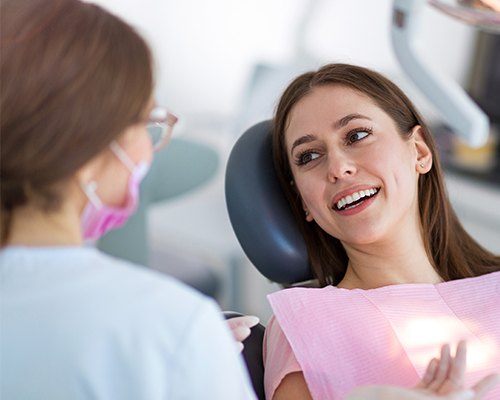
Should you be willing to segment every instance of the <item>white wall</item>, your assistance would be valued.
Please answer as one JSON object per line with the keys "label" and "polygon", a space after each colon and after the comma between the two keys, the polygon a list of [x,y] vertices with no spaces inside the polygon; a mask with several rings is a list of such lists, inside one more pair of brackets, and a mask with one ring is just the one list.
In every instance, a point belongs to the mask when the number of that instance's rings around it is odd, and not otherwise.
{"label": "white wall", "polygon": [[[231,117],[239,106],[243,88],[255,62],[287,63],[294,50],[295,28],[301,16],[314,2],[307,0],[182,0],[96,0],[101,4],[118,14],[139,28],[149,40],[156,54],[159,68],[158,99],[183,115],[189,116],[210,115],[215,118]],[[391,17],[391,0],[356,0],[342,1],[324,0],[317,2],[313,17],[303,38],[311,55],[317,58],[317,64],[333,61],[345,61],[369,66],[389,75],[407,89],[418,104],[432,117],[432,110],[403,78],[390,46],[388,30]],[[420,36],[422,40],[421,53],[424,60],[442,72],[463,83],[466,75],[474,30],[426,6],[423,13]]]}

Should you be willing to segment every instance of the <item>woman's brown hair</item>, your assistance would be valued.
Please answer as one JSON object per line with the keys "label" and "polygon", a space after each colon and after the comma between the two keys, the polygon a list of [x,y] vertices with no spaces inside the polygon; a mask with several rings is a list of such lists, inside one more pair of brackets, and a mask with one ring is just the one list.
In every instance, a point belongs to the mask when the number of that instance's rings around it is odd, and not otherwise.
{"label": "woman's brown hair", "polygon": [[82,166],[102,151],[128,127],[141,120],[153,90],[152,58],[148,46],[132,27],[98,6],[75,0],[3,0],[1,6],[0,78],[1,86],[0,104],[1,126],[1,245],[7,243],[13,210],[30,203],[46,211],[56,210],[61,204],[64,185]]}
{"label": "woman's brown hair", "polygon": [[369,97],[392,118],[403,138],[409,138],[413,127],[420,124],[426,142],[432,153],[433,165],[429,173],[419,176],[418,189],[418,199],[420,218],[426,251],[435,269],[445,281],[476,276],[495,271],[500,270],[500,257],[493,254],[482,247],[465,231],[452,208],[444,185],[443,174],[434,140],[427,126],[410,100],[395,84],[380,74],[362,67],[345,64],[329,64],[316,71],[303,74],[295,79],[283,93],[276,110],[273,129],[273,152],[275,167],[281,185],[306,243],[311,267],[321,286],[339,283],[346,272],[348,257],[340,241],[322,230],[314,221],[310,223],[305,221],[300,195],[290,183],[293,179],[285,143],[285,133],[289,120],[290,113],[299,100],[311,93],[315,87],[330,85],[339,85],[351,88]]}

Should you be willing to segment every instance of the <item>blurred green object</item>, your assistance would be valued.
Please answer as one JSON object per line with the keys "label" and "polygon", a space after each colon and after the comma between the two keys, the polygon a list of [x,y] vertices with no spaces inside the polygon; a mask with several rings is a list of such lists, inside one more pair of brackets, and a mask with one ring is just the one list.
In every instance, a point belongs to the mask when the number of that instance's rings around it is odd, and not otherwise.
{"label": "blurred green object", "polygon": [[142,265],[149,266],[149,246],[147,220],[147,208],[152,204],[170,199],[188,192],[207,182],[215,176],[219,162],[219,157],[216,151],[207,145],[199,143],[186,139],[174,138],[166,149],[155,154],[151,169],[141,185],[140,203],[137,211],[122,228],[110,232],[98,241],[98,248],[111,255]]}

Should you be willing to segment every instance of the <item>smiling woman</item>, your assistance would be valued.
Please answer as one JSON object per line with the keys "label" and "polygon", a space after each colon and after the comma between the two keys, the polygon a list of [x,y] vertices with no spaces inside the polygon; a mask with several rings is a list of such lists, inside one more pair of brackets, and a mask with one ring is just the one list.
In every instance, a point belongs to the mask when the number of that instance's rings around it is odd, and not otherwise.
{"label": "smiling woman", "polygon": [[[274,120],[273,149],[276,172],[306,242],[311,265],[321,285],[338,284],[345,276],[349,260],[345,245],[361,243],[370,232],[381,240],[386,234],[405,231],[398,223],[410,224],[415,241],[410,244],[422,243],[427,263],[440,276],[435,278],[444,281],[480,275],[498,270],[500,259],[476,243],[462,227],[447,198],[442,171],[433,137],[423,119],[409,99],[397,86],[381,75],[365,68],[344,64],[330,64],[317,71],[304,74],[295,79],[284,92],[279,102]],[[351,204],[355,193],[377,191],[369,211],[371,218],[361,212],[356,220],[341,218],[341,211],[332,206],[340,201]]]}
{"label": "smiling woman", "polygon": [[[380,74],[364,68],[345,64],[332,64],[297,77],[284,92],[276,110],[273,133],[273,150],[276,172],[307,246],[310,266],[323,289],[295,288],[272,294],[269,299],[275,315],[268,324],[264,348],[266,393],[269,399],[343,398],[357,386],[378,384],[408,387],[418,385],[404,397],[400,390],[394,398],[384,391],[367,398],[430,399],[434,396],[455,396],[464,385],[469,386],[493,372],[500,370],[500,352],[495,350],[500,342],[500,325],[498,321],[500,299],[500,258],[480,246],[464,229],[455,215],[447,196],[437,150],[429,129],[411,102],[399,88]],[[454,369],[442,365],[436,373],[436,362],[429,363],[430,375],[438,381],[426,385],[426,363],[443,342],[457,343],[467,338],[472,359],[476,359],[484,343],[497,343],[490,348],[491,357],[481,365],[472,364],[473,369],[449,386],[443,377]],[[421,320],[430,321],[429,332],[441,332],[417,344],[410,339],[416,334],[407,330]],[[475,388],[477,399],[485,393],[489,377]],[[448,348],[441,353],[441,360],[446,364],[450,357]],[[496,398],[500,393],[498,389],[487,398]],[[456,358],[464,357],[461,349]]]}

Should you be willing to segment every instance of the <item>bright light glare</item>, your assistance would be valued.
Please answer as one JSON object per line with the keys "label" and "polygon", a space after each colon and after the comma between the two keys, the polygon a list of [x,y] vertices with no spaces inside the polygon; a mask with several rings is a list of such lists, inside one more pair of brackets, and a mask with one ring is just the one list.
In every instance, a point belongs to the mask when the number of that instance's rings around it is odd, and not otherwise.
{"label": "bright light glare", "polygon": [[420,373],[423,373],[429,361],[434,357],[439,357],[440,346],[447,343],[450,344],[453,356],[458,342],[463,339],[467,340],[467,370],[470,372],[481,369],[488,366],[490,362],[498,357],[499,350],[494,340],[487,338],[478,338],[473,334],[474,328],[473,323],[462,322],[454,318],[439,316],[434,317],[416,318],[406,323],[399,332],[398,337],[402,344],[405,348],[409,357]]}

